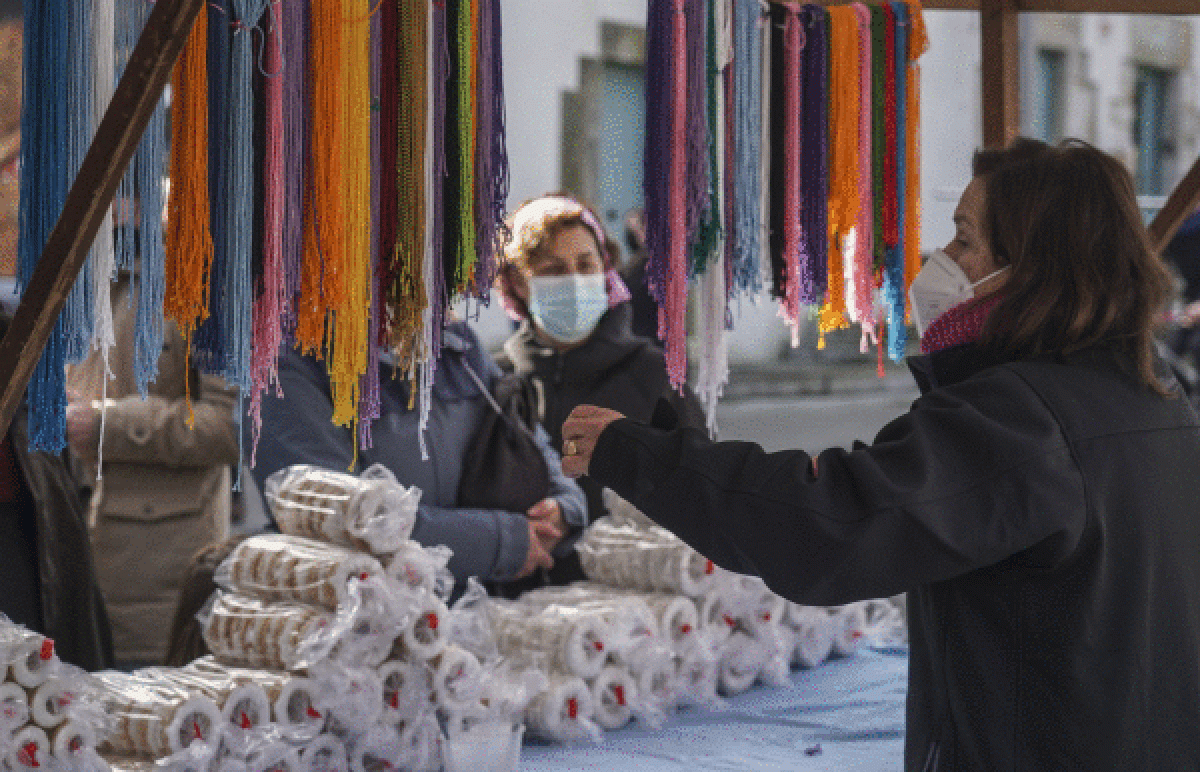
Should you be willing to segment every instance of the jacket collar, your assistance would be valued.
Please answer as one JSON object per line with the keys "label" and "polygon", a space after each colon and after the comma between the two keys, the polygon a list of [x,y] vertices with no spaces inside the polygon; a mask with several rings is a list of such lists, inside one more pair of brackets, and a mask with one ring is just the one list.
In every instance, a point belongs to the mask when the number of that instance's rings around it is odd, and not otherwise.
{"label": "jacket collar", "polygon": [[936,351],[932,353],[909,357],[906,361],[920,390],[923,394],[936,388],[948,386],[961,382],[981,371],[1002,363],[1006,360],[991,353],[975,343],[965,343]]}
{"label": "jacket collar", "polygon": [[565,381],[578,382],[592,382],[601,374],[647,345],[648,341],[633,334],[631,328],[632,308],[629,302],[621,302],[607,311],[585,343],[566,352],[560,352],[539,342],[528,319],[522,322],[521,327],[504,343],[504,350],[517,374],[556,374]]}

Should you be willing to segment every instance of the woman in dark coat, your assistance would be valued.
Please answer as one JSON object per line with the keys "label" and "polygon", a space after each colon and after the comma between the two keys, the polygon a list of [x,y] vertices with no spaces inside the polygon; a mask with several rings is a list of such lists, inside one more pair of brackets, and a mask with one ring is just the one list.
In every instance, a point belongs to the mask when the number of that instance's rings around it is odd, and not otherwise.
{"label": "woman in dark coat", "polygon": [[909,412],[882,429],[872,444],[810,456],[798,451],[767,454],[751,443],[713,442],[696,430],[651,427],[596,407],[580,407],[565,424],[564,469],[609,487],[724,568],[760,575],[777,593],[802,604],[829,605],[908,591],[911,644],[905,763],[906,770],[1200,770],[1200,419],[1169,382],[1154,355],[1153,326],[1167,294],[1168,274],[1148,244],[1128,173],[1115,159],[1079,141],[1049,146],[1021,139],[1007,150],[977,153],[973,179],[955,213],[956,239],[926,264],[911,291],[924,354],[911,363],[923,392]]}
{"label": "woman in dark coat", "polygon": [[[498,284],[509,313],[520,321],[520,327],[505,344],[499,365],[530,380],[539,399],[535,410],[556,448],[561,447],[560,427],[573,408],[581,404],[601,405],[640,420],[650,420],[660,399],[669,403],[685,427],[705,427],[703,409],[689,389],[678,392],[670,386],[662,351],[654,341],[632,334],[630,294],[614,269],[616,252],[595,215],[576,200],[553,194],[523,204],[512,217],[513,238],[507,246]],[[589,522],[606,513],[599,486],[585,479],[580,483],[587,497]],[[582,577],[573,550],[551,574],[551,581],[560,582]],[[567,526],[569,545],[583,528]]]}

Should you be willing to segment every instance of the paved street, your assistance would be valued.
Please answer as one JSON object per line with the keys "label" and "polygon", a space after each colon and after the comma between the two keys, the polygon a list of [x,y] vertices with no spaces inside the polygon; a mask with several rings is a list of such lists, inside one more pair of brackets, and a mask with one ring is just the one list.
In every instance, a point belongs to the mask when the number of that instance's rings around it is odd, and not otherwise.
{"label": "paved street", "polygon": [[917,395],[915,389],[910,392],[881,392],[856,395],[833,395],[733,402],[726,402],[718,405],[718,430],[722,440],[747,440],[757,442],[769,451],[798,448],[813,453],[834,446],[849,447],[856,438],[869,443],[884,425],[907,410]]}

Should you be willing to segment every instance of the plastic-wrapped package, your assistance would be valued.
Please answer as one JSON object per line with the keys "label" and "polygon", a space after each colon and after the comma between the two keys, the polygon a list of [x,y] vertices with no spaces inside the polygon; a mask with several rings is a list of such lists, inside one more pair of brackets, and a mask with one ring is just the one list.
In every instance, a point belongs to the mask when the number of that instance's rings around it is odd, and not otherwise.
{"label": "plastic-wrapped package", "polygon": [[218,589],[207,607],[197,616],[203,628],[203,636],[210,651],[223,661],[260,668],[275,669],[294,669],[326,657],[340,639],[349,632],[352,622],[351,615],[335,615],[321,608],[293,603],[270,603],[254,598]]}
{"label": "plastic-wrapped package", "polygon": [[905,602],[905,595],[900,595],[893,599],[874,599],[863,602],[867,619],[867,624],[864,636],[870,646],[879,649],[902,649],[908,645],[908,635]]}
{"label": "plastic-wrapped package", "polygon": [[30,719],[30,712],[27,691],[18,684],[11,682],[0,684],[0,738],[26,724]]}
{"label": "plastic-wrapped package", "polygon": [[46,730],[51,730],[66,721],[68,708],[75,698],[79,687],[78,683],[67,677],[55,676],[42,683],[32,694],[29,701],[30,715],[35,724]]}
{"label": "plastic-wrapped package", "polygon": [[406,540],[384,562],[387,575],[413,591],[427,591],[444,601],[448,599],[453,588],[454,579],[447,566],[453,552],[443,545],[426,547],[414,541]]}
{"label": "plastic-wrapped package", "polygon": [[287,729],[304,731],[309,730],[318,730],[325,724],[325,714],[317,707],[317,691],[315,683],[311,679],[295,676],[281,685],[277,694],[268,689],[268,696],[272,701],[272,712],[276,723]]}
{"label": "plastic-wrapped package", "polygon": [[94,750],[97,745],[97,734],[95,728],[87,722],[79,721],[64,721],[48,733],[52,754],[60,762],[68,767],[72,765],[79,766],[77,760],[82,755]]}
{"label": "plastic-wrapped package", "polygon": [[830,608],[829,612],[833,618],[834,636],[831,656],[841,658],[855,655],[867,628],[867,613],[863,603],[853,603],[843,606]]}
{"label": "plastic-wrapped package", "polygon": [[295,465],[278,471],[267,479],[264,493],[282,533],[354,547],[376,554],[392,553],[411,535],[421,494],[418,488],[406,488],[397,482],[391,472],[378,463],[365,471],[360,477],[308,465]]}
{"label": "plastic-wrapped package", "polygon": [[451,713],[460,713],[470,710],[480,702],[484,672],[479,661],[474,655],[462,648],[451,644],[429,663],[433,671],[433,684],[436,703],[442,709]]}
{"label": "plastic-wrapped package", "polygon": [[519,603],[494,600],[489,607],[499,649],[503,656],[519,658],[534,652],[543,653],[548,659],[547,668],[588,678],[597,675],[606,663],[610,630],[601,615],[561,605],[551,606],[536,612]]}
{"label": "plastic-wrapped package", "polygon": [[47,734],[42,728],[32,725],[28,725],[14,733],[11,748],[6,760],[9,767],[14,772],[41,768],[51,762],[52,756],[52,744]]}
{"label": "plastic-wrapped package", "polygon": [[719,588],[715,589],[699,600],[698,614],[701,626],[718,644],[729,637],[737,626],[737,611],[728,593]]}
{"label": "plastic-wrapped package", "polygon": [[818,666],[830,656],[834,641],[834,627],[832,618],[827,612],[820,608],[788,603],[785,609],[784,624],[792,630],[794,644],[792,663],[801,667],[810,668]]}
{"label": "plastic-wrapped package", "polygon": [[53,641],[37,633],[15,624],[0,614],[0,666],[8,666],[11,679],[26,689],[35,689],[57,672],[60,662],[55,652]]}
{"label": "plastic-wrapped package", "polygon": [[211,655],[197,659],[183,668],[176,670],[165,669],[173,679],[186,686],[199,689],[216,701],[227,724],[242,730],[248,730],[269,725],[272,720],[271,694],[278,694],[290,676],[285,673],[229,666],[217,661]]}
{"label": "plastic-wrapped package", "polygon": [[446,772],[516,772],[518,768],[520,748],[524,730],[524,725],[514,725],[509,721],[488,721],[478,723],[462,728],[451,726],[443,742],[443,759]]}
{"label": "plastic-wrapped package", "polygon": [[330,726],[336,729],[343,727],[349,730],[378,723],[383,713],[384,701],[384,689],[383,682],[378,672],[372,668],[350,667],[338,663],[328,662],[309,670],[309,676],[317,690],[315,694],[316,704],[329,718]]}
{"label": "plastic-wrapped package", "polygon": [[191,692],[175,684],[138,673],[127,674],[111,671],[104,671],[93,675],[100,685],[107,711],[115,720],[115,727],[105,740],[105,747],[115,754],[163,756],[181,752],[197,741],[206,742],[214,737],[224,723],[224,717],[211,699]]}
{"label": "plastic-wrapped package", "polygon": [[383,687],[383,709],[382,720],[386,723],[395,725],[412,716],[431,707],[435,699],[431,670],[425,663],[408,660],[392,660],[377,668]]}
{"label": "plastic-wrapped package", "polygon": [[549,739],[563,741],[588,738],[595,740],[600,738],[601,731],[592,719],[594,709],[591,693],[585,681],[581,677],[550,673],[546,688],[534,697],[525,710],[525,723],[529,732]]}
{"label": "plastic-wrapped package", "polygon": [[415,599],[414,613],[410,622],[403,630],[399,647],[403,656],[419,660],[429,660],[437,656],[449,643],[446,633],[446,622],[449,611],[443,602],[432,594],[423,594]]}
{"label": "plastic-wrapped package", "polygon": [[483,683],[483,691],[478,710],[451,717],[448,723],[452,728],[459,724],[464,725],[479,721],[497,723],[520,724],[527,708],[534,698],[548,688],[549,678],[542,669],[512,662],[489,663],[489,669]]}
{"label": "plastic-wrapped package", "polygon": [[214,579],[218,585],[268,601],[302,603],[334,611],[350,602],[349,584],[352,579],[364,581],[384,575],[383,568],[375,558],[348,548],[283,534],[261,534],[249,538],[240,543],[214,573]]}
{"label": "plastic-wrapped package", "polygon": [[740,694],[748,690],[757,680],[768,658],[767,647],[763,642],[738,629],[722,644],[718,668],[718,682],[721,693],[727,696]]}
{"label": "plastic-wrapped package", "polygon": [[340,739],[331,734],[324,733],[319,735],[304,746],[300,753],[301,772],[349,772],[349,763],[346,747]]}
{"label": "plastic-wrapped package", "polygon": [[718,693],[719,645],[703,633],[691,640],[684,650],[674,657],[675,674],[674,687],[675,699],[682,704],[710,706],[720,703]]}
{"label": "plastic-wrapped package", "polygon": [[644,704],[638,692],[636,682],[628,671],[617,666],[609,665],[602,669],[600,673],[594,677],[586,680],[592,694],[593,720],[604,729],[609,730],[619,729],[629,723],[633,718],[635,709],[640,707],[643,715],[648,706]]}
{"label": "plastic-wrapped package", "polygon": [[612,585],[650,591],[673,593],[696,597],[706,594],[711,588],[715,579],[716,565],[676,538],[672,541],[656,534],[631,527],[614,525],[608,517],[598,520],[585,531],[577,546],[584,572],[590,579]]}

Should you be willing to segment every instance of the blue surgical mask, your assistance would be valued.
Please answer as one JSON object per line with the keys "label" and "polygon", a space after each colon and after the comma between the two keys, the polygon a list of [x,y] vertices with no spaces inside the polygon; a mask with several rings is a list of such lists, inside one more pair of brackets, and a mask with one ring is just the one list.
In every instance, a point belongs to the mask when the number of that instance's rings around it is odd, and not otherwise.
{"label": "blue surgical mask", "polygon": [[604,274],[569,274],[560,276],[532,277],[528,280],[530,291],[530,312],[534,321],[541,330],[556,341],[568,344],[576,344],[589,337],[608,308],[607,288]]}

